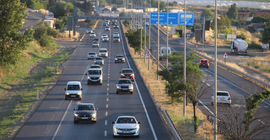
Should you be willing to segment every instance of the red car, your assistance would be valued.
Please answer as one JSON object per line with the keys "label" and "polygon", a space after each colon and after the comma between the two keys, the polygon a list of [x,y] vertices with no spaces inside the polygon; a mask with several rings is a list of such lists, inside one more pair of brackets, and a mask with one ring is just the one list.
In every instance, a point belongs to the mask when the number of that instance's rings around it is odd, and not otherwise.
{"label": "red car", "polygon": [[202,59],[201,58],[199,67],[205,67],[209,68],[209,64],[208,60],[204,59]]}
{"label": "red car", "polygon": [[135,71],[134,73],[133,70],[129,68],[123,68],[121,72],[120,71],[120,75],[121,73],[120,78],[124,78],[131,79],[133,82],[135,78],[135,73],[134,75]]}

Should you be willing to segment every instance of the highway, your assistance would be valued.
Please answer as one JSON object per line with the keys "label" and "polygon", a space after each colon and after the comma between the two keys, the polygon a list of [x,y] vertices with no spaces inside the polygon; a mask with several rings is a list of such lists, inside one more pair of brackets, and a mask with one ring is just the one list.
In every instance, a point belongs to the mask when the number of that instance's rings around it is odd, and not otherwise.
{"label": "highway", "polygon": [[37,21],[44,18],[44,14],[43,16],[40,12],[28,12],[28,15],[26,19],[25,18],[25,22],[23,26],[19,31],[21,32],[31,27],[34,27]]}
{"label": "highway", "polygon": [[[265,90],[249,81],[245,79],[240,77],[237,75],[230,72],[219,67],[217,69],[218,71],[217,81],[218,79],[217,87],[218,85],[217,90],[220,91],[227,91],[230,93],[232,100],[232,105],[230,106],[239,107],[244,107],[244,101],[245,97],[243,96],[249,96],[250,94],[259,93]],[[211,104],[211,95],[214,91],[210,89],[209,90],[204,96],[202,96],[201,100],[203,104],[198,104],[200,109],[202,110],[204,114],[209,115],[210,115],[214,112],[214,108]],[[201,68],[204,72],[203,81],[205,81],[207,86],[210,86],[214,84],[214,67],[213,63],[210,63],[210,67],[208,69],[206,68]],[[152,25],[151,28],[151,46],[153,49],[153,54],[156,59],[158,56],[157,52],[158,34],[158,29],[157,27]],[[180,39],[173,39],[169,38],[169,46],[175,51],[179,51],[183,52],[184,50],[184,43],[183,39],[179,40]],[[164,33],[160,32],[160,47],[162,46],[166,46],[166,36]],[[222,116],[223,113],[218,109],[218,116]],[[146,26],[146,29],[148,35],[149,33],[149,26]],[[164,65],[165,65],[165,61],[159,61]],[[187,56],[190,54],[187,48]],[[191,47],[194,45],[190,45],[188,44],[186,45]],[[222,106],[218,106],[218,108],[224,108]],[[270,111],[266,109],[265,109],[268,113]],[[268,103],[267,104],[268,107],[270,104]],[[204,108],[207,107],[208,109]]]}
{"label": "highway", "polygon": [[[134,115],[141,124],[140,137],[135,139],[142,139],[149,140],[154,139],[167,140],[172,139],[158,112],[148,92],[136,67],[127,50],[127,47],[123,41],[123,31],[119,29],[113,29],[111,25],[111,31],[104,31],[104,26],[102,26],[102,22],[99,22],[95,31],[97,33],[97,37],[104,33],[108,34],[110,38],[110,42],[101,42],[100,47],[109,49],[109,57],[105,59],[105,63],[103,67],[104,76],[103,77],[103,85],[86,85],[86,78],[85,74],[88,67],[95,62],[92,60],[87,60],[87,52],[94,52],[98,53],[98,48],[92,48],[92,44],[93,38],[90,38],[88,34],[85,37],[76,48],[72,55],[69,57],[63,65],[64,69],[57,83],[41,104],[19,131],[14,139],[18,140],[61,140],[88,139],[98,140],[101,139],[132,139],[130,138],[113,138],[112,129],[112,123],[119,115]],[[97,123],[85,123],[73,124],[73,110],[78,103],[94,103],[96,108],[98,108],[97,119]],[[134,84],[135,88],[133,94],[116,94],[116,88],[115,84],[119,78],[121,69],[130,67],[135,71],[136,79]],[[64,89],[68,81],[73,81],[73,80],[82,82],[83,90],[83,96],[82,100],[64,100],[65,94]],[[126,54],[129,62],[123,63],[114,63],[114,58],[116,54]],[[111,41],[113,32],[120,32],[121,38],[121,43],[115,43]]]}

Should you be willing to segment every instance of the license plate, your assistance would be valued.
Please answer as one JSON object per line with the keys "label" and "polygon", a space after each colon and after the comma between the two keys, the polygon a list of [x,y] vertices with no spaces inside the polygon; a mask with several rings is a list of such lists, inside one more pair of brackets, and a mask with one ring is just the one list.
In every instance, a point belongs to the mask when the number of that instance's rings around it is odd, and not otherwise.
{"label": "license plate", "polygon": [[123,131],[123,133],[130,133],[127,131]]}
{"label": "license plate", "polygon": [[81,117],[81,119],[88,119],[88,117]]}
{"label": "license plate", "polygon": [[71,95],[71,97],[76,97],[76,95]]}
{"label": "license plate", "polygon": [[125,90],[129,90],[126,88],[122,89]]}

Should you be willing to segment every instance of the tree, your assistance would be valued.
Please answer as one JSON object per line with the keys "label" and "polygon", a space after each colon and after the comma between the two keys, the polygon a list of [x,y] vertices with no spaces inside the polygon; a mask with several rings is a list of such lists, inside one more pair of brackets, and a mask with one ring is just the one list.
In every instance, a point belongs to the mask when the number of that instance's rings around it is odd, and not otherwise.
{"label": "tree", "polygon": [[45,6],[42,2],[41,0],[20,0],[21,3],[26,3],[26,6],[29,8],[39,10],[40,9],[44,9],[45,7]]}
{"label": "tree", "polygon": [[103,5],[107,5],[107,4],[106,0],[99,0],[99,6]]}
{"label": "tree", "polygon": [[56,1],[57,0],[49,0],[49,7],[53,6],[54,4],[55,6]]}
{"label": "tree", "polygon": [[172,6],[177,6],[179,4],[175,1],[173,1],[172,4]]}
{"label": "tree", "polygon": [[[258,108],[258,103],[262,103],[264,100],[269,98],[270,96],[270,91],[266,90],[259,94],[254,94],[251,96],[245,99],[245,107],[219,107],[219,111],[223,114],[218,117],[218,126],[222,128],[224,137],[227,139],[240,140],[261,139],[265,139],[266,135],[269,131],[270,123],[269,119],[270,115],[266,114],[264,109]],[[238,101],[237,104],[242,104],[242,103]],[[268,134],[267,137],[269,137]]]}
{"label": "tree", "polygon": [[60,2],[56,2],[55,5],[54,5],[49,8],[49,12],[50,11],[54,13],[54,17],[57,18],[61,17],[62,16],[67,16],[68,11],[69,12],[73,12],[73,7],[74,7],[72,3],[68,2],[70,3],[68,3],[64,1],[58,1]]}
{"label": "tree", "polygon": [[261,32],[262,37],[260,39],[261,42],[265,44],[270,44],[270,38],[269,40],[270,36],[270,27],[267,27],[263,29],[265,30]]}
{"label": "tree", "polygon": [[207,8],[206,7],[205,14],[206,19],[213,19],[214,15],[213,15],[211,10]]}
{"label": "tree", "polygon": [[263,14],[263,15],[255,17],[250,21],[253,23],[259,23],[270,22],[270,15],[266,14]]}
{"label": "tree", "polygon": [[20,4],[20,0],[1,0],[0,3],[0,18],[0,41],[1,39],[0,46],[0,56],[1,54],[0,61],[1,65],[4,66],[10,64],[15,64],[21,57],[21,53],[22,51],[27,49],[29,42],[33,40],[33,34],[34,30],[31,28],[26,30],[22,32],[17,31],[23,27],[22,21],[26,18],[27,14],[25,12],[26,8],[25,4]]}
{"label": "tree", "polygon": [[55,24],[56,29],[60,29],[65,27],[67,24],[67,16],[62,16],[61,18],[60,16],[58,20]]}
{"label": "tree", "polygon": [[[144,45],[145,47],[144,42],[145,42],[144,40],[145,36],[144,38],[145,32],[144,34],[145,30],[141,29],[136,30],[138,31],[136,31],[132,29],[131,29],[126,33],[125,34],[125,35],[128,39],[128,43],[129,43],[131,47],[135,49],[135,53],[139,51],[140,51],[141,39],[141,30],[142,30],[142,49],[144,49]],[[149,36],[146,36],[146,44],[148,44]]]}
{"label": "tree", "polygon": [[164,1],[160,1],[160,10],[165,10],[167,5]]}
{"label": "tree", "polygon": [[229,19],[233,20],[237,20],[238,16],[238,10],[236,4],[235,3],[232,5],[231,6],[228,10],[227,15]]}
{"label": "tree", "polygon": [[[223,15],[219,18],[221,19],[217,19],[217,28],[220,32],[226,28],[229,28],[231,24],[231,22],[227,16],[228,15]],[[215,21],[213,21],[213,23],[211,25],[212,30],[214,30],[215,25]]]}
{"label": "tree", "polygon": [[121,12],[119,15],[119,17],[127,17],[127,14],[125,12]]}
{"label": "tree", "polygon": [[76,2],[74,5],[87,11],[88,12],[92,12],[94,10],[93,6],[91,2],[87,2],[81,3]]}
{"label": "tree", "polygon": [[212,6],[211,5],[207,5],[206,8],[211,8]]}

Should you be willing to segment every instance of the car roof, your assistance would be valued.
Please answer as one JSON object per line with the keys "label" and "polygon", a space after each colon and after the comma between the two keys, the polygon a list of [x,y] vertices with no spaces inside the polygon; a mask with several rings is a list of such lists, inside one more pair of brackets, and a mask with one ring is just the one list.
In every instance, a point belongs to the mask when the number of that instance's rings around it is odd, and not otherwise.
{"label": "car roof", "polygon": [[[166,50],[167,47],[163,46],[160,48],[163,49],[165,48]],[[169,46],[168,49],[170,49],[170,48]]]}
{"label": "car roof", "polygon": [[131,79],[125,78],[119,78],[118,81],[121,80],[130,80],[131,82]]}
{"label": "car roof", "polygon": [[121,70],[133,70],[130,68],[124,68]]}
{"label": "car roof", "polygon": [[207,59],[200,59],[202,62],[202,60],[207,61]]}
{"label": "car roof", "polygon": [[125,56],[122,54],[117,54],[116,56],[120,55]]}
{"label": "car roof", "polygon": [[73,85],[71,84],[75,85],[80,84],[82,83],[79,81],[68,81],[68,83],[66,84]]}
{"label": "car roof", "polygon": [[101,48],[98,50],[107,50],[107,48]]}
{"label": "car roof", "polygon": [[118,116],[118,118],[135,118],[135,116]]}
{"label": "car roof", "polygon": [[87,70],[103,70],[100,68],[90,68]]}
{"label": "car roof", "polygon": [[80,103],[77,105],[94,105],[94,103]]}
{"label": "car roof", "polygon": [[96,57],[96,59],[99,58],[104,59],[101,57]]}
{"label": "car roof", "polygon": [[93,66],[100,66],[100,67],[102,66],[95,64],[90,65]]}
{"label": "car roof", "polygon": [[227,91],[216,91],[218,92],[222,93],[220,92],[229,93],[228,91]]}

